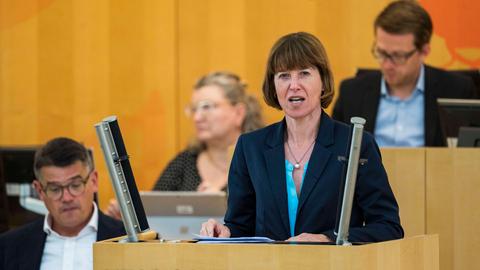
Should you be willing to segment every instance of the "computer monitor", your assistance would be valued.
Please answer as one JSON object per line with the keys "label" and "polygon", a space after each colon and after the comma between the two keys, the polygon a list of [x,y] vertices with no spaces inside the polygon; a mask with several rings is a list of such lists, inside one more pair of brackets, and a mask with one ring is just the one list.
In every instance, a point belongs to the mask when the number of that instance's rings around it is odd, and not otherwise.
{"label": "computer monitor", "polygon": [[480,127],[460,127],[458,141],[457,146],[460,147],[480,147]]}
{"label": "computer monitor", "polygon": [[[439,115],[443,133],[449,143],[449,138],[458,138],[458,143],[456,144],[460,147],[479,147],[480,133],[480,99],[446,99],[441,98],[437,99],[439,108]],[[466,140],[471,142],[470,144],[466,142]]]}
{"label": "computer monitor", "polygon": [[145,192],[140,192],[140,196],[145,209],[149,225],[154,230],[158,232],[163,239],[174,240],[181,240],[192,239],[193,234],[199,234],[202,223],[211,218],[215,219],[222,224],[227,207],[227,197],[225,192],[219,192],[171,191],[147,191]]}
{"label": "computer monitor", "polygon": [[20,226],[42,216],[25,209],[19,204],[20,186],[23,185],[30,186],[34,178],[33,167],[34,156],[38,147],[32,146],[25,146],[11,147],[0,147],[0,231]]}

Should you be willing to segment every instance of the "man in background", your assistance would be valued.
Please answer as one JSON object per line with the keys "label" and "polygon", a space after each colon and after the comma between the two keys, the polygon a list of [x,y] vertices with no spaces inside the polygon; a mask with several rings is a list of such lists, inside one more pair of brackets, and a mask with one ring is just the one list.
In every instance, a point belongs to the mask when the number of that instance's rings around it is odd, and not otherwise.
{"label": "man in background", "polygon": [[379,146],[388,147],[404,147],[443,146],[446,142],[441,130],[436,98],[475,98],[475,87],[471,79],[423,64],[430,51],[430,41],[433,29],[432,22],[429,15],[420,5],[413,1],[397,1],[391,3],[379,14],[374,23],[375,39],[372,49],[372,54],[379,61],[380,71],[368,71],[342,82],[340,86],[340,93],[333,111],[333,118],[348,123],[351,117],[356,116],[364,117],[367,121],[365,129],[374,134]]}
{"label": "man in background", "polygon": [[99,210],[94,200],[94,195],[98,188],[98,174],[94,167],[91,155],[85,147],[76,141],[66,138],[54,138],[36,152],[34,163],[35,179],[33,185],[49,212],[46,217],[19,228],[0,235],[0,270],[19,269],[93,269],[93,255],[92,244],[97,241],[124,235],[125,231],[121,222],[106,216]]}

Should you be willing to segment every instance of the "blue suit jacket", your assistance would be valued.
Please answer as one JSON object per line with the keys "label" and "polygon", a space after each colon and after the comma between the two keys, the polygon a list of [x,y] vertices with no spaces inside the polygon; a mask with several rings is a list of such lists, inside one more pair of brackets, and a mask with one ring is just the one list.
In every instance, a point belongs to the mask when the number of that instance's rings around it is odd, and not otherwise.
{"label": "blue suit jacket", "polygon": [[[264,236],[277,240],[284,240],[290,237],[289,220],[287,202],[284,144],[284,136],[286,129],[285,120],[262,129],[240,136],[233,157],[229,174],[228,188],[229,192],[227,213],[225,217],[225,224],[230,230],[233,237],[242,236]],[[343,162],[338,160],[338,156],[345,156],[349,143],[350,130],[349,126],[333,120],[323,111],[317,137],[300,193],[295,230],[295,235],[305,232],[327,235],[330,239],[335,240],[334,230],[337,214],[337,207],[339,200],[340,182],[343,177]],[[374,242],[402,238],[403,232],[398,213],[398,206],[388,182],[387,176],[382,164],[379,150],[372,136],[364,132],[360,158],[369,159],[366,164],[359,166],[350,227],[349,240],[355,242]]]}
{"label": "blue suit jacket", "polygon": [[[42,218],[17,229],[5,233],[0,236],[0,269],[5,270],[35,270],[40,268],[43,251],[47,235],[43,230],[44,219]],[[99,210],[98,223],[97,241],[103,240],[120,236],[125,234],[123,223],[105,215]]]}

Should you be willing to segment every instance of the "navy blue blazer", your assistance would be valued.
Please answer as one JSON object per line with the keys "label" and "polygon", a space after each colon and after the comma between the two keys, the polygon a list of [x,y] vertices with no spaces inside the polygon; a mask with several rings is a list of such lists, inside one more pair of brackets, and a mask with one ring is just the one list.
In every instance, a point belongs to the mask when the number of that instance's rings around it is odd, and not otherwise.
{"label": "navy blue blazer", "polygon": [[[43,251],[47,234],[43,231],[44,217],[33,222],[13,230],[0,235],[0,269],[5,270],[35,270],[40,268]],[[123,223],[108,216],[99,211],[98,229],[97,236],[97,241],[103,240],[125,235]]]}
{"label": "navy blue blazer", "polygon": [[[230,168],[228,186],[229,193],[225,224],[231,231],[232,237],[247,236],[264,236],[277,240],[285,240],[290,237],[285,168],[284,137],[287,122],[283,121],[241,136],[238,140]],[[318,134],[305,176],[300,194],[296,220],[295,235],[306,233],[325,234],[332,240],[337,239],[333,233],[337,215],[337,207],[339,200],[340,182],[343,176],[343,162],[338,160],[338,156],[345,156],[349,142],[350,127],[331,119],[326,113],[322,112]],[[369,161],[363,165],[359,166],[350,226],[349,240],[355,242],[374,242],[402,238],[403,230],[400,224],[398,206],[388,182],[386,173],[382,164],[379,149],[370,133],[364,133],[360,157]]]}

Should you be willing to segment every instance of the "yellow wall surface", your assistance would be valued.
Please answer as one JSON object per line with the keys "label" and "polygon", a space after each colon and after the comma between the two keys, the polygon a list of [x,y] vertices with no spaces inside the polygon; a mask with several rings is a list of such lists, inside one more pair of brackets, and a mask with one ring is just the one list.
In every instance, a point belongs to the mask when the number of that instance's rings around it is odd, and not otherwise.
{"label": "yellow wall surface", "polygon": [[[277,0],[157,0],[113,0],[107,1],[79,0],[0,0],[0,145],[37,145],[57,136],[68,136],[93,147],[100,174],[100,204],[103,208],[113,194],[93,126],[107,115],[117,115],[140,189],[150,189],[160,172],[171,158],[184,147],[193,134],[192,124],[183,114],[183,108],[188,104],[192,85],[199,76],[214,70],[229,70],[237,73],[249,84],[249,92],[261,99],[261,85],[267,54],[274,41],[284,34],[295,31],[309,31],[321,39],[329,55],[337,86],[341,80],[353,75],[357,67],[375,67],[376,63],[370,54],[373,35],[372,24],[375,16],[389,1],[359,1],[353,0],[329,1],[299,0],[295,1]],[[445,27],[456,21],[468,23],[469,13],[460,12],[478,4],[473,0],[462,0],[454,3],[424,0],[420,2],[431,10],[434,23],[440,26],[432,41],[432,54],[428,59],[428,63],[447,68],[480,66],[476,61],[480,57],[478,39],[468,39],[477,29],[474,23],[469,27]],[[282,114],[264,105],[266,123],[280,120]],[[436,9],[440,6],[451,10],[459,10],[447,16]]]}

